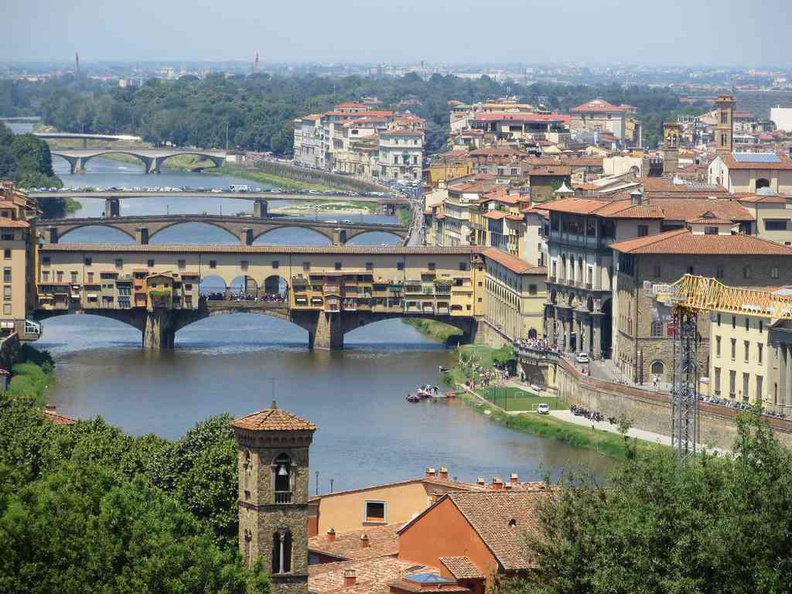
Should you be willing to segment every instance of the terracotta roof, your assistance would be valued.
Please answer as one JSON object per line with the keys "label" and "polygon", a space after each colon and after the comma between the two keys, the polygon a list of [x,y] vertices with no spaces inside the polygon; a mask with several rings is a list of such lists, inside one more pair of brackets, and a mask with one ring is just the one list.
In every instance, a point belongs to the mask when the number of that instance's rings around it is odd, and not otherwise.
{"label": "terracotta roof", "polygon": [[29,228],[30,224],[26,221],[16,219],[0,218],[0,228]]}
{"label": "terracotta roof", "polygon": [[512,271],[518,274],[535,274],[542,275],[546,274],[546,268],[534,265],[513,255],[494,247],[484,250],[484,256],[498,263]]}
{"label": "terracotta roof", "polygon": [[415,130],[400,129],[398,130],[386,130],[380,133],[381,136],[420,136],[420,137],[424,136],[424,132]]}
{"label": "terracotta roof", "polygon": [[570,119],[570,115],[560,114],[515,113],[491,112],[486,113],[477,113],[474,117],[474,121],[518,121],[532,123],[552,123],[556,122],[563,123],[569,123]]}
{"label": "terracotta roof", "polygon": [[[342,560],[354,560],[367,559],[384,556],[396,556],[399,551],[399,545],[397,532],[403,524],[394,524],[385,526],[375,526],[364,529],[337,533],[334,540],[330,541],[327,534],[319,535],[309,538],[308,545],[309,551],[324,554]],[[366,547],[360,547],[361,536],[365,533],[370,544]]]}
{"label": "terracotta roof", "polygon": [[663,233],[612,243],[609,247],[615,251],[634,254],[680,254],[703,255],[767,255],[792,256],[792,248],[770,241],[742,234],[716,235],[694,234],[688,229],[680,229]]}
{"label": "terracotta roof", "polygon": [[610,218],[624,219],[628,218],[657,219],[679,221],[690,221],[696,219],[709,212],[722,219],[737,222],[754,220],[753,216],[735,200],[700,198],[657,198],[645,199],[641,205],[633,205],[629,198],[610,200],[570,197],[543,204],[543,208],[553,212],[588,215]]}
{"label": "terracotta roof", "polygon": [[[742,170],[792,170],[792,159],[785,155],[779,155],[779,162],[749,161],[739,161],[734,158],[733,154],[724,154],[719,156],[729,169]],[[751,153],[737,153],[743,155],[747,155]]]}
{"label": "terracotta roof", "polygon": [[40,409],[45,416],[45,417],[52,422],[57,425],[62,425],[66,426],[73,425],[77,422],[75,419],[56,413],[55,410],[47,408]]}
{"label": "terracotta roof", "polygon": [[571,174],[571,168],[567,165],[555,165],[551,166],[538,166],[533,168],[529,173],[529,177],[546,176],[567,176]]}
{"label": "terracotta roof", "polygon": [[508,213],[502,211],[494,210],[489,210],[481,216],[495,220],[499,220],[505,218]]}
{"label": "terracotta roof", "polygon": [[315,431],[317,426],[282,409],[278,409],[274,400],[271,408],[262,410],[237,419],[231,422],[231,427],[242,429],[256,431]]}
{"label": "terracotta roof", "polygon": [[440,562],[442,563],[455,579],[486,579],[485,575],[467,556],[454,556],[450,557],[439,557]]}
{"label": "terracotta roof", "polygon": [[530,563],[525,554],[524,536],[526,531],[532,531],[538,529],[538,521],[536,513],[536,505],[543,494],[539,492],[460,492],[448,493],[448,497],[471,525],[506,571],[529,568]]}
{"label": "terracotta roof", "polygon": [[738,201],[742,203],[773,203],[786,204],[787,201],[785,197],[777,194],[771,195],[749,194],[736,194],[735,196]]}
{"label": "terracotta roof", "polygon": [[[416,566],[414,562],[405,561],[389,556],[371,559],[347,561],[343,562],[309,565],[308,570],[308,581],[309,591],[318,594],[332,594],[337,592],[347,594],[386,594],[390,592],[388,584],[401,578],[410,569],[426,569],[422,566]],[[344,587],[344,572],[348,570],[355,570],[356,584],[352,586]]]}
{"label": "terracotta roof", "polygon": [[334,109],[345,108],[366,108],[367,106],[366,104],[355,102],[343,102],[341,103],[336,105]]}
{"label": "terracotta roof", "polygon": [[570,110],[571,113],[609,112],[612,113],[620,113],[628,111],[633,108],[630,106],[617,106],[601,99],[594,99],[576,107]]}

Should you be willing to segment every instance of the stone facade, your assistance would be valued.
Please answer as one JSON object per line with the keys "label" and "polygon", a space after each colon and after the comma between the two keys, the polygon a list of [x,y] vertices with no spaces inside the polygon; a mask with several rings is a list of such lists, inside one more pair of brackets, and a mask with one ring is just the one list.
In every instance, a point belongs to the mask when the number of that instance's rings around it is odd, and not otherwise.
{"label": "stone facade", "polygon": [[[272,591],[278,594],[308,594],[308,542],[309,450],[313,434],[313,429],[258,429],[242,426],[250,416],[232,423],[239,446],[238,468],[239,484],[239,548],[245,564],[251,566],[261,558],[273,584]],[[277,409],[272,409],[255,414],[260,415]]]}

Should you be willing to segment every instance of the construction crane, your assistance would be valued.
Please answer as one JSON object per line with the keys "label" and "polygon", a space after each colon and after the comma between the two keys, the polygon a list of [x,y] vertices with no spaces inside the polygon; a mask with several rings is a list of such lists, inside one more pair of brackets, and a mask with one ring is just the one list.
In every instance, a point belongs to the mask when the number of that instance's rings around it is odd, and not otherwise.
{"label": "construction crane", "polygon": [[658,303],[670,307],[674,328],[673,354],[674,362],[674,375],[672,391],[672,443],[679,463],[684,464],[696,454],[696,446],[699,440],[699,400],[698,396],[699,370],[697,351],[699,343],[697,324],[699,313],[708,311],[765,317],[772,320],[792,319],[792,296],[775,294],[766,290],[762,290],[727,286],[712,278],[687,274],[671,285],[654,285],[647,287],[655,297]]}

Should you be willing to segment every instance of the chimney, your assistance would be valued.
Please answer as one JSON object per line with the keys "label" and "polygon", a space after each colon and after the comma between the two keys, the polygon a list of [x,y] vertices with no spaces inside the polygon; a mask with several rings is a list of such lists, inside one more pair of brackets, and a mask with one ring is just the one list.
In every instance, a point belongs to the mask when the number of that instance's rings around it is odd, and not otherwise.
{"label": "chimney", "polygon": [[448,480],[448,469],[445,467],[441,467],[439,471],[439,478],[440,478],[444,480]]}
{"label": "chimney", "polygon": [[485,479],[482,477],[478,477],[476,483],[480,486],[484,486],[486,483]]}
{"label": "chimney", "polygon": [[361,548],[367,548],[369,545],[369,538],[365,532],[361,535],[359,542]]}
{"label": "chimney", "polygon": [[334,528],[330,527],[327,532],[327,536],[328,542],[334,542],[336,538],[336,534]]}
{"label": "chimney", "polygon": [[441,493],[436,490],[432,492],[431,499],[433,504],[437,502],[441,496]]}
{"label": "chimney", "polygon": [[498,477],[493,477],[492,482],[492,489],[496,491],[502,490],[503,486],[503,484],[502,480]]}
{"label": "chimney", "polygon": [[510,478],[510,483],[513,485],[518,483],[518,477],[517,473],[511,473]]}
{"label": "chimney", "polygon": [[343,578],[344,576],[344,587],[353,587],[356,583],[356,571],[353,569],[344,570]]}
{"label": "chimney", "polygon": [[435,468],[431,467],[427,467],[425,473],[425,478],[434,478],[436,477],[436,473]]}
{"label": "chimney", "polygon": [[638,188],[630,193],[631,203],[634,206],[638,206],[642,205],[643,201],[643,194]]}

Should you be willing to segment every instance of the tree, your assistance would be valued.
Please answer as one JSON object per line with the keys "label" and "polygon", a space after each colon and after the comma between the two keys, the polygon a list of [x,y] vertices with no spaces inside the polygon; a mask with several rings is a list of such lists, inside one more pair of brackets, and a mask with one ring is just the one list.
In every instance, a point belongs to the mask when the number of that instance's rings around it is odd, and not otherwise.
{"label": "tree", "polygon": [[509,580],[499,586],[503,593],[606,594],[648,593],[735,594],[746,592],[781,593],[792,591],[792,530],[792,454],[779,445],[768,426],[753,412],[738,419],[738,435],[732,455],[717,457],[704,453],[692,464],[679,468],[672,452],[631,457],[605,488],[589,477],[567,474],[558,489],[552,491],[539,510],[540,530],[528,536],[528,549],[535,565],[525,578]]}
{"label": "tree", "polygon": [[52,158],[48,144],[42,139],[30,134],[20,134],[15,136],[11,144],[11,150],[17,161],[19,170],[22,175],[26,173],[38,173],[47,176],[54,176],[54,172],[52,168]]}
{"label": "tree", "polygon": [[16,179],[18,174],[17,169],[17,164],[16,159],[8,146],[0,146],[0,179]]}

